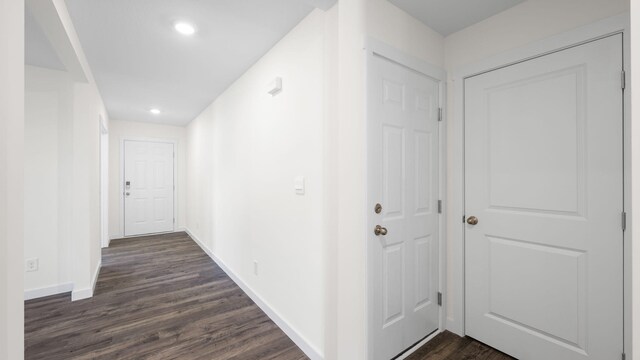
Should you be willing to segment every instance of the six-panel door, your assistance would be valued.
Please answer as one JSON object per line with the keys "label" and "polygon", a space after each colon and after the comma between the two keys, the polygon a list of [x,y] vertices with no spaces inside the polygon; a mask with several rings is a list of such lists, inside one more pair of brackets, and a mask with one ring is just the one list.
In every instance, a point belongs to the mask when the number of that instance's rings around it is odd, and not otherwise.
{"label": "six-panel door", "polygon": [[132,141],[126,140],[124,144],[124,198],[125,236],[174,231],[174,145],[170,143],[139,141]]}
{"label": "six-panel door", "polygon": [[[437,302],[439,245],[438,240],[438,181],[439,177],[438,130],[439,81],[378,56],[374,56],[370,62],[369,93],[369,137],[368,141],[369,171],[369,250],[369,281],[372,308],[370,316],[373,359],[389,359],[400,353],[438,328],[438,306]],[[387,229],[387,234],[375,235],[374,230],[376,224]],[[375,203],[382,205],[380,213],[375,213]]]}

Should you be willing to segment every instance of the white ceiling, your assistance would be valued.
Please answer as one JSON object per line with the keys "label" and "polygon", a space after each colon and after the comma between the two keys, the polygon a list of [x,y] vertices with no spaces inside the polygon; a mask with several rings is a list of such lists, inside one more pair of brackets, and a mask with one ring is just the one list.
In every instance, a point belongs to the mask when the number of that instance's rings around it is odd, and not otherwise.
{"label": "white ceiling", "polygon": [[405,11],[444,36],[446,36],[490,17],[516,5],[526,0],[388,0]]}
{"label": "white ceiling", "polygon": [[[184,125],[193,119],[312,10],[314,5],[330,3],[325,0],[199,0],[66,0],[68,9],[111,119]],[[176,21],[188,21],[196,26],[197,33],[189,38],[174,32],[173,26]],[[149,113],[149,108],[159,108],[163,112],[157,116]]]}
{"label": "white ceiling", "polygon": [[66,69],[40,26],[37,22],[29,9],[25,6],[25,64],[57,70],[66,70]]}

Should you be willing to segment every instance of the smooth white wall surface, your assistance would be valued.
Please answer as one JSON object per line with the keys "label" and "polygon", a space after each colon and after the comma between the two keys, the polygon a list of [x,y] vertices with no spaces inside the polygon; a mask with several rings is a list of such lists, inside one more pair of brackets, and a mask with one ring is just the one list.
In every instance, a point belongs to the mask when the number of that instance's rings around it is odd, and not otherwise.
{"label": "smooth white wall surface", "polygon": [[444,37],[437,32],[391,3],[386,0],[367,0],[367,19],[366,23],[367,29],[367,35],[385,43],[408,55],[410,55],[437,67],[443,67],[444,63]]}
{"label": "smooth white wall surface", "polygon": [[[448,75],[447,118],[447,141],[448,167],[447,178],[451,181],[454,177],[454,168],[461,164],[455,164],[453,154],[462,147],[462,139],[455,134],[455,96],[457,84],[453,81],[455,74],[467,65],[476,63],[482,60],[587,24],[625,12],[629,10],[629,0],[529,0],[472,26],[445,37],[445,64]],[[447,314],[447,325],[450,330],[461,333],[461,320],[455,317],[454,308],[462,305],[453,301],[459,294],[455,293],[454,284],[455,264],[452,256],[455,239],[453,237],[455,227],[460,226],[458,215],[453,213],[453,206],[445,206],[447,221],[446,233],[450,235],[447,240],[447,288],[445,295]],[[458,197],[459,188],[449,186],[445,204],[452,204]]]}
{"label": "smooth white wall surface", "polygon": [[364,359],[367,346],[366,335],[366,303],[365,282],[366,278],[365,245],[366,237],[365,233],[366,215],[365,209],[366,185],[365,114],[365,53],[363,49],[367,35],[366,30],[366,10],[367,0],[338,1],[339,22],[338,43],[338,124],[336,133],[338,149],[337,160],[337,214],[336,223],[332,225],[337,229],[336,250],[328,264],[334,263],[337,267],[335,296],[337,321],[335,359]]}
{"label": "smooth white wall surface", "polygon": [[462,65],[476,62],[487,57],[557,34],[624,12],[629,11],[629,0],[528,0],[520,4],[470,27],[445,37],[445,59],[447,70],[454,71]]}
{"label": "smooth white wall surface", "polygon": [[68,199],[72,192],[70,184],[73,180],[70,172],[73,150],[68,141],[72,139],[73,105],[73,85],[69,75],[65,72],[30,66],[25,66],[25,128],[24,183],[25,188],[24,207],[24,259],[38,258],[39,271],[25,273],[25,291],[35,291],[39,289],[52,288],[71,282],[69,265],[71,261],[70,247],[71,229],[71,214]]}
{"label": "smooth white wall surface", "polygon": [[177,182],[176,186],[177,206],[176,231],[183,230],[186,224],[187,188],[187,146],[186,127],[155,124],[142,122],[112,120],[109,123],[109,235],[111,239],[123,237],[122,210],[121,201],[122,197],[121,186],[122,179],[121,158],[121,140],[128,139],[173,140],[177,141],[176,157],[177,167]]}
{"label": "smooth white wall surface", "polygon": [[[72,107],[72,121],[66,126],[58,127],[59,143],[59,160],[60,172],[71,177],[59,191],[60,204],[58,218],[63,214],[72,216],[69,222],[70,244],[70,277],[73,284],[72,300],[76,300],[92,296],[101,261],[100,231],[99,134],[98,117],[108,118],[100,95],[66,7],[64,0],[30,1],[27,4],[41,26],[45,29],[56,52],[61,55],[67,68],[71,68],[70,76],[74,81],[71,91]],[[67,225],[61,225],[59,229],[65,230]]]}
{"label": "smooth white wall surface", "polygon": [[338,238],[338,223],[339,217],[338,210],[338,166],[339,161],[338,152],[338,130],[339,126],[338,111],[339,94],[337,90],[339,85],[338,71],[339,67],[338,57],[339,37],[339,5],[334,5],[325,17],[324,56],[325,79],[324,94],[325,103],[324,122],[324,190],[325,194],[324,213],[324,256],[325,292],[324,296],[325,304],[324,355],[325,359],[337,359],[338,333],[337,300],[338,278],[337,258]]}
{"label": "smooth white wall surface", "polygon": [[[632,89],[640,89],[640,0],[631,0],[631,50],[631,91],[632,100],[631,104],[632,110],[631,128],[632,150],[631,158],[632,166],[632,183],[631,188],[632,196],[632,200],[631,204],[633,216],[632,221],[632,227],[636,228],[640,227],[640,90],[635,91]],[[633,360],[640,360],[640,240],[640,231],[634,231],[632,234],[632,304],[631,309],[632,327],[632,338]]]}
{"label": "smooth white wall surface", "polygon": [[19,0],[0,0],[0,48],[2,52],[0,59],[0,359],[20,360],[24,358],[23,270],[23,152],[24,106],[24,2]]}
{"label": "smooth white wall surface", "polygon": [[72,229],[74,234],[75,242],[72,249],[76,251],[77,255],[73,255],[76,262],[76,267],[73,273],[74,279],[74,297],[81,298],[92,293],[101,260],[100,192],[100,175],[99,116],[108,117],[95,83],[74,83],[74,126],[73,149],[73,172],[74,176],[73,199],[73,210],[74,217]]}
{"label": "smooth white wall surface", "polygon": [[[315,10],[298,25],[219,97],[196,119],[188,126],[188,199],[187,228],[216,256],[275,312],[295,330],[316,353],[322,354],[324,347],[324,240],[323,217],[325,196],[323,162],[325,97],[324,90],[326,78],[324,61],[325,17],[335,13]],[[268,85],[277,77],[282,77],[283,91],[274,97],[267,93]],[[295,176],[305,176],[305,195],[297,195],[293,189]],[[254,261],[258,262],[258,273],[254,274]]]}

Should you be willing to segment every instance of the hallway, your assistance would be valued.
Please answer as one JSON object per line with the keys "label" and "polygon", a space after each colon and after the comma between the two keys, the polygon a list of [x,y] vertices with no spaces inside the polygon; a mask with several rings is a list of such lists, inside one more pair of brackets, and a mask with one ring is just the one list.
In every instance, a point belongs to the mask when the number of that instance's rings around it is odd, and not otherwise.
{"label": "hallway", "polygon": [[71,303],[69,294],[57,295],[25,302],[25,359],[217,359],[307,359],[303,353],[184,232],[179,233],[113,240],[108,248],[103,249],[103,262],[93,298]]}

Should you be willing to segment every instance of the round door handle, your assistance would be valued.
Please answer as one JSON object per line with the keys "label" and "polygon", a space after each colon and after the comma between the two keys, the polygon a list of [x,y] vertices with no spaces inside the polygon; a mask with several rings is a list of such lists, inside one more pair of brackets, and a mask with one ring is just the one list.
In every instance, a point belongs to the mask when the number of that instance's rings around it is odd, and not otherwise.
{"label": "round door handle", "polygon": [[388,232],[386,228],[379,225],[376,225],[375,229],[374,230],[374,234],[378,236],[383,235],[387,235]]}
{"label": "round door handle", "polygon": [[474,225],[478,224],[478,218],[474,216],[471,216],[467,218],[466,222],[470,225]]}

